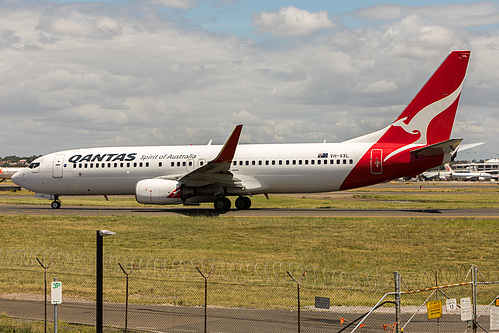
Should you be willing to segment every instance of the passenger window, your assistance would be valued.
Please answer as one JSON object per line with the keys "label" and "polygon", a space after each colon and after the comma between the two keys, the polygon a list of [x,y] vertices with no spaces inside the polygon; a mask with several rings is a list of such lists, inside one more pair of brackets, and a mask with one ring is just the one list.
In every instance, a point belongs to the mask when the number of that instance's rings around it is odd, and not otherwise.
{"label": "passenger window", "polygon": [[263,163],[261,160],[257,163],[260,165],[264,164]]}
{"label": "passenger window", "polygon": [[249,165],[249,161],[247,161],[244,163],[248,166]]}
{"label": "passenger window", "polygon": [[162,162],[160,162],[158,163],[159,167],[162,167]]}
{"label": "passenger window", "polygon": [[347,164],[347,160],[345,158],[343,161],[343,164]]}
{"label": "passenger window", "polygon": [[269,161],[267,159],[265,162],[265,165],[269,165]]}
{"label": "passenger window", "polygon": [[279,160],[279,165],[282,165],[283,163],[283,161],[281,160]]}
{"label": "passenger window", "polygon": [[145,166],[148,167],[149,167],[149,162],[146,162]]}
{"label": "passenger window", "polygon": [[350,159],[349,162],[351,164],[353,164],[353,159]]}
{"label": "passenger window", "polygon": [[337,163],[337,164],[341,164],[339,163],[341,162],[338,158]]}
{"label": "passenger window", "polygon": [[290,161],[288,160],[286,160],[286,165],[289,165],[290,163]]}
{"label": "passenger window", "polygon": [[321,164],[321,160],[317,160],[317,164],[320,165]]}
{"label": "passenger window", "polygon": [[[237,165],[237,161],[233,161],[233,164],[235,166]],[[202,163],[202,162],[201,162]],[[201,164],[202,165],[202,164]]]}
{"label": "passenger window", "polygon": [[299,160],[298,163],[300,165],[302,165],[302,160]]}
{"label": "passenger window", "polygon": [[272,165],[275,165],[275,160],[272,160]]}
{"label": "passenger window", "polygon": [[253,166],[256,165],[256,161],[253,160],[252,163]]}
{"label": "passenger window", "polygon": [[308,165],[308,162],[310,161],[306,160],[305,161],[305,165]]}
{"label": "passenger window", "polygon": [[243,165],[243,161],[240,161],[239,164],[241,167]]}

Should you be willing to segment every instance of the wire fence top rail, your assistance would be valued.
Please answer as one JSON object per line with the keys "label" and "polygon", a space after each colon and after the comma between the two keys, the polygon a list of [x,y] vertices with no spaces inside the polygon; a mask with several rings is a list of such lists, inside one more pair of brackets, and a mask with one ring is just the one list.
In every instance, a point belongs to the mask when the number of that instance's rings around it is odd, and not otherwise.
{"label": "wire fence top rail", "polygon": [[[153,278],[192,279],[200,279],[196,266],[203,272],[208,272],[213,269],[210,280],[231,282],[260,283],[291,283],[287,271],[294,275],[300,276],[306,271],[307,273],[301,283],[306,286],[349,288],[378,291],[389,290],[393,287],[393,275],[392,271],[378,269],[348,272],[314,265],[306,265],[293,262],[239,263],[213,259],[175,259],[145,258],[123,255],[105,255],[104,260],[104,269],[107,274],[122,274],[121,266],[129,269],[135,266],[133,274]],[[38,260],[45,264],[51,262],[50,271],[94,274],[96,265],[96,255],[68,253],[46,250],[0,249],[0,266],[10,268],[31,268],[40,267]],[[459,266],[442,268],[426,273],[403,273],[404,290],[413,290],[427,288],[440,284],[470,281],[469,264]],[[482,277],[483,282],[498,279],[496,271],[486,272]]]}

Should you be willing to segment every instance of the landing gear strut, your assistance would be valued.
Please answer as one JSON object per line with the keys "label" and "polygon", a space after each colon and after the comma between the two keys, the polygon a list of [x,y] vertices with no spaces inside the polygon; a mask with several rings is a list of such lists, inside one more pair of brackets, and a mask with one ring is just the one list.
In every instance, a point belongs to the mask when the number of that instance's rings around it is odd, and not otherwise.
{"label": "landing gear strut", "polygon": [[59,209],[61,206],[61,202],[58,197],[59,196],[55,196],[55,198],[53,202],[51,204],[51,208],[54,209]]}

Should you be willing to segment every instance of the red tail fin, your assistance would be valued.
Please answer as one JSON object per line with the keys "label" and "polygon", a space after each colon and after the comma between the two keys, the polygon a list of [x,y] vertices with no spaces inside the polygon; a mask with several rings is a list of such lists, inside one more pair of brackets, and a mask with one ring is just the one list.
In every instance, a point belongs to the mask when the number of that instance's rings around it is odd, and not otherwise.
{"label": "red tail fin", "polygon": [[[413,130],[419,130],[423,135],[426,131],[426,138],[419,138],[424,140],[426,144],[432,144],[443,141],[448,140],[450,137],[465,75],[470,55],[470,51],[453,51],[445,60],[398,118],[396,122],[402,120],[407,126],[417,119],[417,123],[409,127]],[[426,125],[427,130],[423,129]]]}
{"label": "red tail fin", "polygon": [[470,51],[453,51],[449,55],[402,113],[383,135],[378,142],[385,143],[421,144],[426,145],[441,142],[449,139],[451,133],[465,75],[470,55]]}

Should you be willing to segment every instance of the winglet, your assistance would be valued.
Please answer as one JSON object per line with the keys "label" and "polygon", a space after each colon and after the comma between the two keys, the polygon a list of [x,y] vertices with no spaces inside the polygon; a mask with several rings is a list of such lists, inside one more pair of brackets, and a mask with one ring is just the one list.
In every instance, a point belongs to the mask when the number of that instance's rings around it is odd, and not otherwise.
{"label": "winglet", "polygon": [[242,124],[236,126],[234,130],[226,142],[216,158],[211,163],[231,163],[235,153],[236,148],[238,144],[239,139],[242,129]]}

